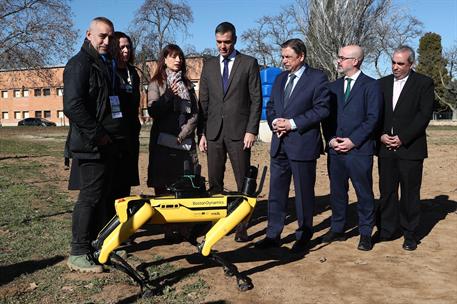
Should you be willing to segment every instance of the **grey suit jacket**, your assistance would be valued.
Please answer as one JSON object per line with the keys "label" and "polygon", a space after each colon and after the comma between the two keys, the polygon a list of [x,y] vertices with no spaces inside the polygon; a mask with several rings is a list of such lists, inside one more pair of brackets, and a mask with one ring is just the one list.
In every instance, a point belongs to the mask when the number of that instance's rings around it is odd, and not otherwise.
{"label": "grey suit jacket", "polygon": [[237,52],[230,74],[228,88],[225,95],[223,89],[219,57],[214,57],[207,60],[204,64],[200,80],[199,99],[201,105],[202,115],[201,128],[199,132],[205,134],[208,140],[212,140],[216,139],[220,132],[223,124],[230,139],[235,140],[242,140],[246,132],[257,135],[261,113],[262,101],[261,83],[258,64],[255,58]]}

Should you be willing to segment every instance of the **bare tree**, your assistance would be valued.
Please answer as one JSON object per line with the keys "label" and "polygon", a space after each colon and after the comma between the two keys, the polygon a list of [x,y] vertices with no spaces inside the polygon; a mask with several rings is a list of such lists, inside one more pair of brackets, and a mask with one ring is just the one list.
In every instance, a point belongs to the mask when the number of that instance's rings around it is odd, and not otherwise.
{"label": "bare tree", "polygon": [[280,45],[293,36],[298,33],[293,21],[292,16],[287,10],[283,9],[277,16],[265,16],[256,20],[256,26],[247,30],[242,34],[241,39],[245,42],[246,48],[242,50],[246,53],[256,57],[259,61],[260,65],[267,66],[281,66],[281,52]]}
{"label": "bare tree", "polygon": [[138,52],[140,56],[146,59],[155,59],[163,47],[167,44],[175,42],[176,33],[180,31],[188,35],[187,29],[189,24],[193,22],[193,14],[191,8],[184,1],[176,0],[146,0],[136,13],[130,32],[133,40],[136,42]]}
{"label": "bare tree", "polygon": [[67,0],[0,0],[0,69],[35,68],[61,63],[72,55],[73,51],[73,44],[77,36],[77,32],[73,28],[72,13]]}
{"label": "bare tree", "polygon": [[457,72],[457,41],[450,47],[445,49],[444,52],[443,57],[446,59],[447,63],[447,68],[449,75],[450,78],[455,78],[455,74],[453,74]]}
{"label": "bare tree", "polygon": [[444,95],[440,96],[435,93],[435,95],[441,103],[445,104],[451,109],[452,113],[452,119],[453,121],[457,120],[457,80],[454,73],[456,72],[457,66],[457,43],[445,50],[444,55],[445,60],[446,58],[449,75],[447,84],[445,80],[446,77],[440,73],[440,79],[442,84],[444,88]]}
{"label": "bare tree", "polygon": [[422,34],[422,22],[413,16],[409,15],[407,9],[389,4],[390,8],[388,9],[387,14],[377,20],[377,24],[374,28],[375,41],[368,55],[368,60],[373,62],[377,75],[381,77],[390,72],[391,71],[382,70],[383,62],[389,62],[394,49],[401,45],[409,44]]}
{"label": "bare tree", "polygon": [[379,68],[379,62],[383,56],[389,56],[393,48],[402,43],[406,43],[420,34],[421,23],[403,11],[399,12],[392,4],[392,0],[297,0],[293,7],[288,8],[288,13],[293,16],[304,39],[308,49],[308,62],[326,71],[332,80],[338,77],[334,60],[340,47],[350,44],[358,44],[364,47],[367,60],[375,62],[375,66],[381,77],[382,73]]}

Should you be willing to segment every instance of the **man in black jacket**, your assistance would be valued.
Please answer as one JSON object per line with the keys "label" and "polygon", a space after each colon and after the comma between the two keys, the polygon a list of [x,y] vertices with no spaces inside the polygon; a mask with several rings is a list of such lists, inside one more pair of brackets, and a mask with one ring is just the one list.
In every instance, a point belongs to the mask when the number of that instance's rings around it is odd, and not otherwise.
{"label": "man in black jacket", "polygon": [[96,264],[91,254],[91,241],[95,239],[99,231],[114,213],[113,188],[116,182],[115,176],[123,162],[121,161],[125,142],[125,123],[119,99],[116,93],[118,87],[115,75],[116,66],[110,55],[114,34],[114,27],[111,21],[103,17],[93,19],[86,33],[86,38],[79,53],[69,60],[64,71],[64,112],[70,121],[70,128],[67,140],[67,152],[73,160],[70,179],[70,189],[80,189],[79,195],[73,211],[71,253],[67,263],[71,270],[86,272],[102,272],[102,267]]}
{"label": "man in black jacket", "polygon": [[[401,46],[394,51],[392,58],[392,74],[379,80],[384,100],[384,115],[380,139],[381,143],[378,160],[380,197],[377,224],[381,241],[394,238],[399,227],[402,231],[404,236],[403,249],[411,251],[416,249],[417,245],[416,232],[419,223],[420,213],[420,190],[422,178],[423,162],[427,155],[426,130],[433,111],[434,95],[434,85],[432,79],[419,73],[414,72],[413,68],[415,57],[413,49],[408,46]],[[398,197],[398,191],[399,185],[401,190],[400,201]]]}

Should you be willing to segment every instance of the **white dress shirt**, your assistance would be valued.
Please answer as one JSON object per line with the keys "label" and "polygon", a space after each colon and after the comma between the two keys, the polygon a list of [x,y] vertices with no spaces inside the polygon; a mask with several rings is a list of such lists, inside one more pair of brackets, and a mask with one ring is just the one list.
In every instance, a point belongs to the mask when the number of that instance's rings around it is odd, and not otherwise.
{"label": "white dress shirt", "polygon": [[[230,77],[230,73],[234,63],[236,55],[236,50],[234,49],[231,54],[227,57],[229,59],[228,66],[228,74]],[[224,65],[224,64],[223,60],[225,59],[223,56],[219,55],[220,65],[221,76],[223,75]]]}
{"label": "white dress shirt", "polygon": [[409,76],[410,75],[398,80],[394,78],[393,88],[393,92],[392,107],[394,111],[398,100],[400,95],[407,80]]}
{"label": "white dress shirt", "polygon": [[349,77],[350,76],[345,76],[344,79],[344,84],[343,91],[345,94],[346,90],[347,84],[347,79],[349,78],[353,79],[352,80],[350,84],[350,89],[351,91],[357,79],[361,73],[360,69],[359,71],[354,74],[353,75]]}

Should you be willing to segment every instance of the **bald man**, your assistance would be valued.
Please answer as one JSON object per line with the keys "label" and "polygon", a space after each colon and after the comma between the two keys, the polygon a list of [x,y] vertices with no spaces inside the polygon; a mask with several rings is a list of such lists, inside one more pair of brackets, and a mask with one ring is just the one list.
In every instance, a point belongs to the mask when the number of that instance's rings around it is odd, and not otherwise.
{"label": "bald man", "polygon": [[323,128],[327,145],[326,149],[328,153],[328,171],[330,182],[330,197],[332,213],[330,231],[323,236],[322,241],[326,243],[345,240],[346,213],[348,204],[348,188],[350,179],[356,192],[358,203],[357,208],[358,212],[360,239],[358,246],[359,250],[367,251],[372,249],[371,235],[374,223],[374,197],[372,187],[372,178],[373,156],[375,149],[375,132],[380,116],[382,97],[377,81],[367,76],[360,70],[364,57],[363,49],[356,45],[349,45],[340,49],[337,58],[338,72],[345,75],[328,85],[331,96],[330,109],[330,116],[324,121]]}
{"label": "bald man", "polygon": [[71,252],[67,264],[72,271],[99,273],[103,271],[102,267],[93,260],[91,243],[96,237],[101,228],[105,225],[114,213],[113,185],[121,175],[117,174],[121,167],[125,153],[126,141],[126,135],[125,116],[122,110],[118,96],[118,82],[115,75],[115,64],[110,54],[114,35],[114,28],[111,21],[103,17],[93,19],[86,33],[86,38],[78,54],[71,58],[65,67],[64,74],[65,91],[63,98],[64,113],[70,119],[70,128],[66,144],[66,153],[72,160],[69,189],[74,190],[79,190],[79,195],[74,207],[72,218],[72,231]]}

